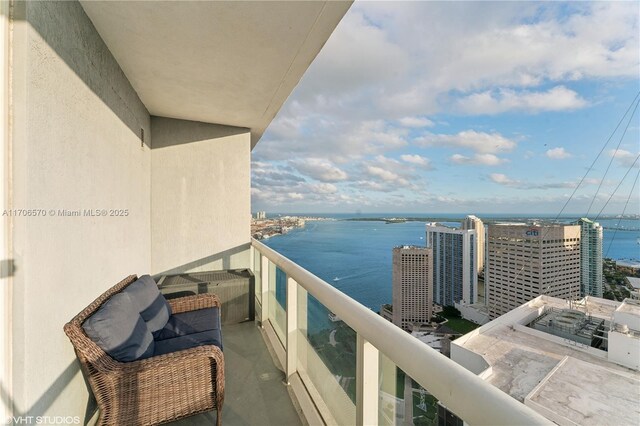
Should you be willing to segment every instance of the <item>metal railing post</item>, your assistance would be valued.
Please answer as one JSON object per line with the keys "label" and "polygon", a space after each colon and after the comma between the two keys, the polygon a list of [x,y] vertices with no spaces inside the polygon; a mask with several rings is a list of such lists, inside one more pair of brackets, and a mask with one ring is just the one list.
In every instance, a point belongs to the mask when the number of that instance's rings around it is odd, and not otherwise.
{"label": "metal railing post", "polygon": [[269,259],[262,253],[261,260],[261,272],[260,270],[261,278],[261,303],[262,307],[260,321],[261,319],[261,327],[263,327],[268,319],[269,311]]}
{"label": "metal railing post", "polygon": [[296,372],[297,346],[297,335],[298,331],[297,322],[297,290],[298,286],[295,280],[287,276],[286,285],[287,285],[286,302],[286,367],[285,365],[287,384],[289,384],[289,379],[292,374]]}
{"label": "metal railing post", "polygon": [[367,425],[378,425],[378,420],[379,373],[379,352],[372,344],[367,341],[358,333],[357,338],[356,379],[356,425],[360,426]]}

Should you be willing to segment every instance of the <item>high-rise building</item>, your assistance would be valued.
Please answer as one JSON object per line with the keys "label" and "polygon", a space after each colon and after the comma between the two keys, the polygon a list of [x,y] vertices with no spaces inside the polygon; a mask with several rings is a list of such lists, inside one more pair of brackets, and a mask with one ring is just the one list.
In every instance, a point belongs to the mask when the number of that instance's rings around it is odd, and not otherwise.
{"label": "high-rise building", "polygon": [[473,215],[469,215],[461,222],[461,229],[465,230],[470,229],[474,229],[476,232],[475,259],[476,265],[476,269],[478,274],[481,272],[484,266],[485,258],[485,229],[484,224],[481,219]]}
{"label": "high-rise building", "polygon": [[393,265],[392,282],[393,323],[405,330],[410,329],[413,324],[428,323],[431,319],[432,314],[433,292],[432,269],[432,250],[426,247],[408,246],[400,246],[393,249],[392,261]]}
{"label": "high-rise building", "polygon": [[582,218],[577,222],[581,229],[580,256],[581,258],[580,269],[581,281],[580,279],[581,296],[588,296],[603,297],[602,249],[603,229],[597,222],[592,221],[587,218]]}
{"label": "high-rise building", "polygon": [[261,220],[266,219],[266,212],[264,211],[258,211],[256,214],[256,219]]}
{"label": "high-rise building", "polygon": [[426,224],[426,236],[427,246],[433,250],[433,272],[434,302],[443,306],[453,306],[461,301],[467,304],[477,303],[477,288],[476,247],[476,231],[472,229],[463,230],[451,228],[434,223]]}
{"label": "high-rise building", "polygon": [[488,289],[488,300],[489,318],[493,319],[542,294],[565,299],[577,299],[580,295],[580,225],[550,225],[496,224],[488,226],[487,239],[487,261],[485,267],[485,284]]}

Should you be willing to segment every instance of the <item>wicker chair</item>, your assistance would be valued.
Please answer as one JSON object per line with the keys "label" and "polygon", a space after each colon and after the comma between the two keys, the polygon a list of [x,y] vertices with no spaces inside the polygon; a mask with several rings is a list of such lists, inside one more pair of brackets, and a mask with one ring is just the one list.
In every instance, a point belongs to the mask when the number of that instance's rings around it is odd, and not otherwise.
{"label": "wicker chair", "polygon": [[[224,360],[222,351],[216,346],[208,345],[157,356],[132,362],[117,362],[106,353],[85,334],[81,324],[113,295],[121,291],[136,280],[137,276],[131,275],[104,293],[63,327],[74,347],[82,369],[93,391],[100,411],[98,425],[149,425],[169,422],[207,411],[217,410],[217,425],[221,425],[221,415],[224,396]],[[168,300],[173,314],[221,305],[218,298],[210,293]]]}

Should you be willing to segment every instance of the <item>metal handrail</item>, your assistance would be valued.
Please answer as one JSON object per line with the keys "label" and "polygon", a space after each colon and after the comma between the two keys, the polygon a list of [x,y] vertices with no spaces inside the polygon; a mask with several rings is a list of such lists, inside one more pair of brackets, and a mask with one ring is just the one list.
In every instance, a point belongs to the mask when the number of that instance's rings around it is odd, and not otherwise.
{"label": "metal handrail", "polygon": [[466,422],[473,425],[546,425],[554,424],[530,408],[493,386],[458,364],[381,317],[350,297],[274,250],[252,238],[252,246],[267,258],[348,325],[380,351],[406,373],[426,389],[451,411]]}

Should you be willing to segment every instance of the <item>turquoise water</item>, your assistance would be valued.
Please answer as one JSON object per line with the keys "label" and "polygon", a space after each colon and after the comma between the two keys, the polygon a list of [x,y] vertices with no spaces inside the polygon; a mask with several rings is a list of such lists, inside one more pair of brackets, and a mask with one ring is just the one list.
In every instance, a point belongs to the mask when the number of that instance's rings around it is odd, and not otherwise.
{"label": "turquoise water", "polygon": [[[407,244],[412,245],[425,245],[425,222],[412,222],[389,224],[378,222],[332,220],[330,221],[309,221],[305,228],[294,230],[286,235],[273,237],[263,242],[290,259],[366,306],[378,312],[381,304],[391,303],[391,251],[394,246]],[[640,237],[640,231],[616,231],[614,240],[614,230],[604,229],[603,252],[613,259],[629,259],[640,261],[640,246],[637,242]],[[284,274],[278,274],[278,299],[284,303]],[[640,229],[640,220],[624,220],[619,224],[628,228]],[[598,221],[605,227],[612,227],[618,224],[617,218]],[[397,217],[404,216],[396,213],[376,215],[376,217]],[[453,215],[439,215],[444,218]],[[334,215],[341,218],[346,215]]]}

